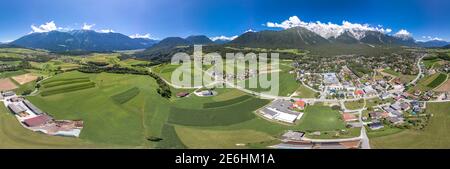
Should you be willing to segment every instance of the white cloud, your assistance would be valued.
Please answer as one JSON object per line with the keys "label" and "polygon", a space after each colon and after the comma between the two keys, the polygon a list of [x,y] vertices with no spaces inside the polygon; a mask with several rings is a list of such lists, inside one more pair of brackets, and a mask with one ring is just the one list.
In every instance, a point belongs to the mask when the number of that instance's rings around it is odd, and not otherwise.
{"label": "white cloud", "polygon": [[444,39],[438,37],[426,36],[422,36],[422,40],[423,39],[422,41],[431,41],[433,40],[444,41]]}
{"label": "white cloud", "polygon": [[96,32],[105,33],[114,33],[115,31],[111,29],[101,29],[103,30],[99,30]]}
{"label": "white cloud", "polygon": [[365,31],[376,31],[384,33],[390,33],[392,30],[388,28],[383,28],[382,25],[378,25],[378,27],[373,27],[368,24],[351,23],[347,21],[343,21],[341,25],[329,22],[327,23],[323,23],[319,21],[313,22],[306,22],[302,21],[296,16],[292,16],[288,19],[280,23],[268,22],[266,24],[267,27],[275,27],[279,28],[288,29],[294,27],[303,27],[316,33],[325,38],[336,37],[347,31],[354,35],[355,38],[360,39],[365,36]]}
{"label": "white cloud", "polygon": [[213,41],[220,40],[225,40],[229,41],[233,40],[238,37],[237,35],[228,37],[226,36],[222,36],[224,35],[220,36],[214,37],[209,38]]}
{"label": "white cloud", "polygon": [[129,37],[134,39],[137,38],[142,38],[151,39],[151,37],[149,33],[145,34],[142,35],[138,34],[130,35]]}
{"label": "white cloud", "polygon": [[61,29],[63,28],[58,28],[55,23],[54,21],[49,21],[51,22],[48,22],[39,26],[31,25],[32,31],[31,33],[39,33],[48,32],[60,29]]}
{"label": "white cloud", "polygon": [[394,34],[394,35],[398,36],[396,35],[401,36],[410,36],[411,34],[411,33],[404,29],[401,29],[401,30]]}
{"label": "white cloud", "polygon": [[14,40],[3,40],[5,41],[1,41],[0,44],[3,43],[9,43],[13,41]]}
{"label": "white cloud", "polygon": [[249,29],[247,30],[243,33],[252,32],[256,32],[256,31],[252,29]]}
{"label": "white cloud", "polygon": [[407,39],[412,37],[412,34],[406,30],[404,29],[399,30],[397,33],[396,33],[393,35],[400,38]]}
{"label": "white cloud", "polygon": [[84,23],[82,29],[85,30],[91,30],[92,28],[93,26],[94,28],[95,24],[90,24]]}

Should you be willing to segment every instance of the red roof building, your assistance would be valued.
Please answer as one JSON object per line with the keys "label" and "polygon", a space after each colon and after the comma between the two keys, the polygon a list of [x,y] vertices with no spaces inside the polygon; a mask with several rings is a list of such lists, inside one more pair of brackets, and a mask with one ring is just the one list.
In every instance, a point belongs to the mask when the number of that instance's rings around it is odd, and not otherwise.
{"label": "red roof building", "polygon": [[52,120],[52,118],[50,116],[46,115],[41,115],[28,119],[24,120],[23,122],[26,126],[30,127],[34,127],[42,125]]}
{"label": "red roof building", "polygon": [[343,113],[342,115],[345,122],[355,121],[358,120],[354,114],[347,113]]}
{"label": "red roof building", "polygon": [[292,105],[300,109],[304,109],[306,104],[305,101],[301,100],[298,100]]}
{"label": "red roof building", "polygon": [[364,93],[364,91],[362,90],[356,90],[355,93],[355,95],[363,95]]}

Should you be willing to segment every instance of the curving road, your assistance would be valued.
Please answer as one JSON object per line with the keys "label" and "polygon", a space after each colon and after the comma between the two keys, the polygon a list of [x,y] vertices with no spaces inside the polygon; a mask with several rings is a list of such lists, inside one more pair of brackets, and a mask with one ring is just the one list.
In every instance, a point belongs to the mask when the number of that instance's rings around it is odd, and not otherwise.
{"label": "curving road", "polygon": [[428,54],[425,54],[421,57],[420,57],[417,63],[417,67],[419,68],[419,72],[415,79],[406,85],[408,85],[408,86],[416,83],[417,80],[420,79],[420,78],[423,73],[422,67],[420,63],[421,63],[422,59]]}

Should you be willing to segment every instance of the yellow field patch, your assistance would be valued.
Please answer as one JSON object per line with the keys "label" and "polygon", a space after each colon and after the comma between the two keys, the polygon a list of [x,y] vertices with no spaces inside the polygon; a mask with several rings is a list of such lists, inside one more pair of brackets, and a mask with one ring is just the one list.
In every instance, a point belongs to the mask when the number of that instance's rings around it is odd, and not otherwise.
{"label": "yellow field patch", "polygon": [[5,79],[0,79],[0,91],[6,91],[15,89],[18,87],[8,78],[3,78]]}
{"label": "yellow field patch", "polygon": [[28,74],[25,74],[17,76],[12,77],[13,79],[21,85],[22,85],[35,80],[39,77],[31,73],[26,73]]}
{"label": "yellow field patch", "polygon": [[440,92],[446,92],[450,91],[450,81],[449,79],[443,83],[438,87],[435,89],[435,91]]}

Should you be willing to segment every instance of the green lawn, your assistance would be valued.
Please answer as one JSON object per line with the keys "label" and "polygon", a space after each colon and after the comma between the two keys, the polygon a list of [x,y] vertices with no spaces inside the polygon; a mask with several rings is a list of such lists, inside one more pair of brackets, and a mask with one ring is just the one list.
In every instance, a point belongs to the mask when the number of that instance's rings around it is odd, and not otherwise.
{"label": "green lawn", "polygon": [[297,129],[305,131],[332,131],[341,129],[345,129],[345,124],[341,117],[340,113],[336,110],[332,110],[331,107],[322,105],[314,105],[312,106],[307,106],[307,107],[303,116],[298,123]]}
{"label": "green lawn", "polygon": [[353,101],[345,102],[344,104],[347,109],[353,110],[360,109],[364,107],[364,101],[363,99],[359,99],[361,100]]}
{"label": "green lawn", "polygon": [[203,106],[203,108],[215,108],[228,106],[242,102],[251,98],[253,97],[249,95],[244,95],[236,98],[235,98],[223,101],[217,101],[205,103]]}
{"label": "green lawn", "polygon": [[[238,103],[233,104],[225,107],[212,108],[206,109],[182,108],[173,106],[170,111],[169,122],[175,124],[191,126],[218,126],[229,125],[238,123],[253,119],[255,116],[253,112],[254,111],[265,105],[270,102],[267,100],[263,100],[255,98],[251,98]],[[209,102],[205,104],[210,104]]]}
{"label": "green lawn", "polygon": [[[52,78],[52,80],[88,77],[96,84],[96,87],[88,89],[58,94],[44,97],[42,96],[32,96],[28,97],[35,105],[58,119],[81,119],[85,121],[85,126],[81,134],[80,138],[86,140],[99,143],[116,144],[124,146],[143,146],[155,147],[155,143],[147,141],[146,138],[152,136],[159,137],[168,115],[169,109],[167,105],[169,101],[160,97],[156,92],[157,86],[156,82],[150,77],[146,76],[115,74],[104,73],[98,74],[87,74],[76,72],[68,72]],[[123,104],[118,104],[109,98],[134,87],[139,88],[141,92],[132,99]]]}
{"label": "green lawn", "polygon": [[419,131],[415,130],[406,130],[398,133],[385,136],[381,137],[371,138],[370,141],[372,147],[377,148],[443,148],[445,149],[450,147],[450,129],[450,111],[448,111],[450,108],[450,102],[445,103],[427,103],[427,112],[433,114],[430,120],[428,125],[424,129]]}
{"label": "green lawn", "polygon": [[125,103],[133,98],[139,94],[140,90],[139,88],[135,87],[134,87],[130,89],[118,94],[111,97],[114,101],[120,104],[121,104]]}
{"label": "green lawn", "polygon": [[187,147],[192,148],[218,148],[216,147],[225,148],[247,148],[244,146],[240,146],[240,144],[248,145],[267,141],[276,140],[273,137],[265,133],[252,130],[237,130],[227,131],[213,130],[194,128],[188,127],[176,126],[175,129],[181,140]]}
{"label": "green lawn", "polygon": [[438,73],[440,74],[431,82],[427,85],[427,87],[434,88],[438,87],[441,84],[447,80],[447,75],[442,73]]}
{"label": "green lawn", "polygon": [[400,75],[399,77],[401,82],[404,83],[408,83],[415,79],[416,77],[416,75]]}
{"label": "green lawn", "polygon": [[[187,79],[190,78],[190,82],[189,80],[187,84],[194,85],[194,79],[198,79],[202,80],[201,78],[203,75],[203,73],[201,69],[200,68],[188,67],[181,67],[181,64],[179,65],[163,64],[158,66],[152,67],[152,71],[160,75],[161,77],[170,82],[172,82],[172,76],[175,70],[179,70],[182,74],[179,76],[177,77],[179,78],[178,80],[182,81]],[[185,77],[184,74],[190,74],[190,77]]]}
{"label": "green lawn", "polygon": [[[269,74],[263,74],[249,79],[245,81],[246,87],[247,89],[258,92],[268,92],[272,90],[278,91],[278,93],[269,93],[269,94],[281,96],[289,96],[295,92],[299,87],[300,83],[296,81],[296,77],[295,73],[290,75],[289,71],[291,68],[290,66],[282,65],[280,65],[281,72],[278,72],[278,80],[273,83],[274,85],[267,88],[260,85],[260,79],[267,79],[268,81],[272,81],[273,77]],[[252,80],[256,80],[258,84],[259,85],[255,88],[251,88],[249,85],[249,81]]]}
{"label": "green lawn", "polygon": [[23,70],[20,70],[16,71],[12,71],[4,72],[0,72],[0,78],[4,78],[16,76],[28,73],[27,71]]}
{"label": "green lawn", "polygon": [[367,100],[366,101],[366,106],[367,108],[376,106],[382,104],[388,103],[392,103],[394,100],[393,98],[389,98],[384,100],[382,100],[379,98],[375,98]]}
{"label": "green lawn", "polygon": [[301,86],[296,90],[297,94],[297,96],[295,97],[302,98],[316,98],[317,92],[315,92],[308,88],[303,85],[299,85]]}
{"label": "green lawn", "polygon": [[[416,85],[408,90],[408,92],[412,93],[416,91],[417,90],[423,91],[427,91],[432,89],[435,88],[431,86],[440,85],[443,81],[444,83],[446,75],[441,73],[434,73],[436,74],[429,75],[422,78],[418,81]],[[440,84],[437,84],[438,83]]]}
{"label": "green lawn", "polygon": [[[42,85],[47,85],[48,89],[57,88],[86,83],[86,79],[95,84],[93,88],[44,96],[39,95],[27,97],[32,103],[57,119],[81,119],[86,123],[79,139],[71,139],[77,141],[67,143],[77,147],[97,147],[108,146],[132,148],[170,148],[199,147],[232,148],[238,143],[248,144],[249,147],[258,147],[262,148],[273,143],[276,138],[289,129],[307,131],[333,131],[345,129],[345,124],[340,118],[340,114],[329,107],[320,105],[308,106],[302,119],[295,125],[283,125],[265,120],[255,114],[254,111],[269,103],[271,100],[263,100],[249,96],[239,90],[222,88],[215,89],[219,95],[211,97],[198,97],[194,95],[184,98],[163,99],[156,92],[158,86],[154,80],[148,76],[103,73],[97,74],[87,74],[74,71],[57,75],[43,82]],[[202,133],[206,137],[217,139],[214,141],[199,140],[201,144],[194,142]],[[39,137],[60,140],[61,145],[69,138],[64,138],[39,135]],[[118,102],[111,98],[123,95],[125,102]],[[151,137],[158,137],[163,139],[158,142],[152,142],[147,139]],[[14,147],[14,140],[3,144],[6,147]],[[13,130],[9,133],[16,133],[23,139],[27,135]],[[0,125],[9,124],[1,129],[8,129],[11,124],[4,122]],[[70,85],[65,81],[75,82]],[[196,135],[190,139],[189,135]],[[43,140],[31,137],[30,139]],[[47,147],[53,147],[51,143]],[[137,88],[140,92],[135,92]]]}
{"label": "green lawn", "polygon": [[391,69],[384,69],[383,72],[386,73],[390,74],[394,76],[400,76],[401,74]]}

